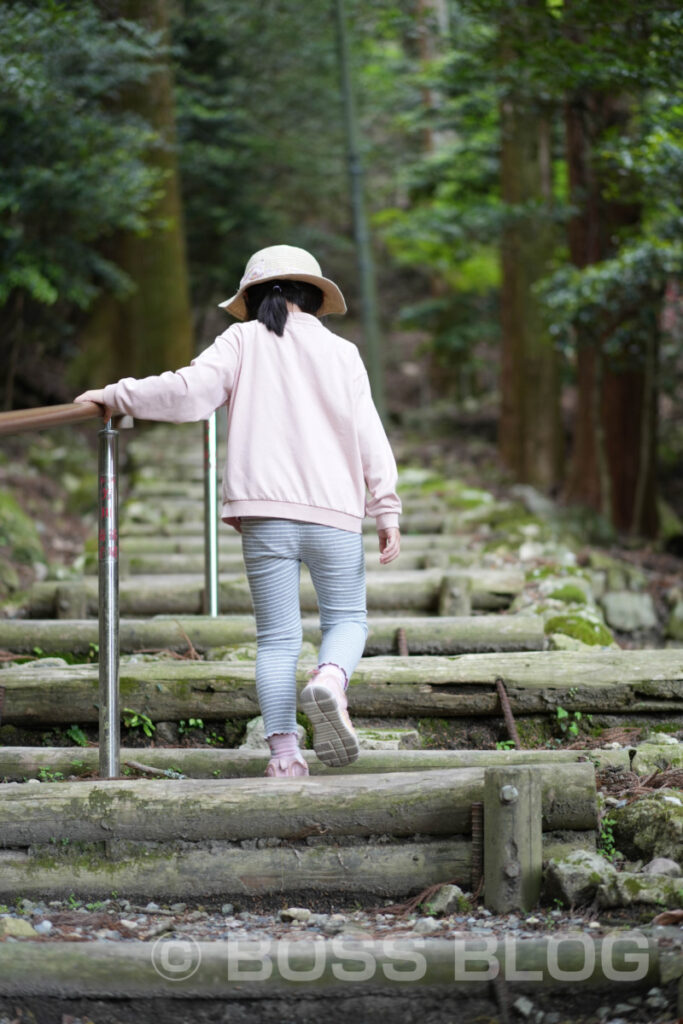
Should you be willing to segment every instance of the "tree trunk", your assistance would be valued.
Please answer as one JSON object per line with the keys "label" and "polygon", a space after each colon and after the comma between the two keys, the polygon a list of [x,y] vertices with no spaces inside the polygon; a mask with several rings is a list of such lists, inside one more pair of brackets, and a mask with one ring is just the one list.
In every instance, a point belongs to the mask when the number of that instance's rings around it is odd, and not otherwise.
{"label": "tree trunk", "polygon": [[[501,412],[499,430],[499,448],[502,459],[517,479],[547,489],[554,487],[560,479],[562,444],[557,357],[533,286],[547,273],[553,253],[554,241],[550,209],[552,197],[549,120],[533,99],[511,89],[503,98],[501,106],[501,191],[503,201],[510,209],[502,234],[501,328],[502,332]],[[507,61],[515,57],[502,28],[502,58]]]}
{"label": "tree trunk", "polygon": [[[143,376],[187,365],[194,354],[188,275],[176,148],[172,75],[169,62],[165,61],[145,84],[127,91],[121,102],[127,110],[144,118],[160,135],[162,140],[149,155],[149,163],[165,172],[163,191],[151,215],[155,224],[144,237],[131,233],[120,236],[114,244],[113,258],[130,276],[136,284],[135,293],[123,302],[107,295],[98,303],[83,334],[85,353],[81,365],[91,376],[91,386],[125,375]],[[162,34],[162,46],[169,43],[167,0],[119,0],[116,15],[135,20]]]}
{"label": "tree trunk", "polygon": [[[604,515],[616,528],[654,537],[657,531],[656,472],[656,376],[658,345],[656,308],[660,299],[652,294],[653,311],[650,338],[636,360],[607,354],[609,338],[632,311],[627,309],[577,338],[577,396],[576,423],[571,461],[564,489],[565,500],[589,506]],[[619,230],[639,223],[642,214],[639,206],[608,199],[605,181],[593,163],[593,149],[607,131],[626,133],[630,111],[624,98],[575,93],[566,103],[565,120],[570,199],[577,212],[569,223],[568,238],[572,262],[580,269],[614,256]]]}

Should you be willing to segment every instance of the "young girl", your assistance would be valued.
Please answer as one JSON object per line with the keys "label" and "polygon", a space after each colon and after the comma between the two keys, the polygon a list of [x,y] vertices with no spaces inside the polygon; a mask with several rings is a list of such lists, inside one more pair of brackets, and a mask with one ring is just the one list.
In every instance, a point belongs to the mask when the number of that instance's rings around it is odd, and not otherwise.
{"label": "young girl", "polygon": [[102,389],[86,391],[75,400],[103,404],[106,418],[114,411],[142,419],[178,422],[203,420],[223,404],[228,408],[227,458],[222,489],[222,519],[240,532],[257,625],[256,689],[271,753],[266,776],[307,776],[308,766],[297,745],[295,671],[302,641],[299,590],[300,563],[307,564],[318,597],[322,636],[317,668],[301,694],[301,706],[313,725],[315,753],[326,766],[342,766],[358,758],[358,741],[347,711],[346,688],[364,648],[367,632],[362,521],[365,514],[375,517],[382,565],[398,557],[400,546],[396,463],[371,396],[367,373],[355,345],[331,333],[318,318],[347,310],[339,287],[322,275],[318,262],[303,249],[282,245],[264,249],[251,256],[236,294],[221,305],[243,323],[234,324],[186,368],[141,379],[125,378]]}

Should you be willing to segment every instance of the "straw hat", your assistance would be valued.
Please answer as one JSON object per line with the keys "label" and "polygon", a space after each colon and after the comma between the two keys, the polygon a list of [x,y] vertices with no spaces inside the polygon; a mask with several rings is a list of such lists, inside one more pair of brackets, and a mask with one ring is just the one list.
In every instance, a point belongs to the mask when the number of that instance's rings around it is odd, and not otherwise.
{"label": "straw hat", "polygon": [[305,281],[317,286],[323,293],[323,302],[316,315],[320,317],[332,313],[342,314],[346,312],[346,303],[340,290],[334,282],[322,276],[320,265],[314,257],[304,249],[287,245],[277,245],[262,249],[252,255],[247,264],[237,292],[233,297],[219,304],[239,320],[247,319],[247,311],[244,293],[249,286],[270,280],[285,279]]}

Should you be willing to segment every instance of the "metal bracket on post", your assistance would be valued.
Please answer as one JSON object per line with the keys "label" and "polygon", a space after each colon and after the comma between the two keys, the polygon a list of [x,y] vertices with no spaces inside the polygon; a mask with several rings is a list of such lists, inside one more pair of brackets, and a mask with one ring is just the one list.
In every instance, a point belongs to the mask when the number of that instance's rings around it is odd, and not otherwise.
{"label": "metal bracket on post", "polygon": [[101,778],[117,778],[120,772],[119,648],[119,598],[118,479],[118,431],[113,429],[111,418],[98,433],[98,550],[99,642],[99,774]]}
{"label": "metal bracket on post", "polygon": [[204,529],[205,533],[204,546],[205,575],[204,596],[204,613],[212,617],[218,617],[218,568],[216,467],[217,455],[216,428],[216,415],[215,411],[203,425],[204,433]]}

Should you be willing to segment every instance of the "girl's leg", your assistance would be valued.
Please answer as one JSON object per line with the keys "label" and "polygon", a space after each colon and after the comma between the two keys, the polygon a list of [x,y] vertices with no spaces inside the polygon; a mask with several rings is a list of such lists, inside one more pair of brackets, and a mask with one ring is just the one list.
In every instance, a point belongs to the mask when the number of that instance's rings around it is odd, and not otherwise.
{"label": "girl's leg", "polygon": [[319,666],[327,664],[335,665],[342,670],[347,684],[364,650],[367,634],[365,563],[362,535],[315,524],[304,524],[302,551],[302,559],[308,566],[319,602],[322,639],[319,655]]}
{"label": "girl's leg", "polygon": [[340,766],[353,762],[358,756],[359,750],[357,738],[347,711],[345,689],[363,651],[367,634],[365,590],[365,562],[361,535],[328,527],[306,524],[302,546],[304,562],[308,565],[318,598],[323,637],[315,676],[301,694],[302,706],[314,726],[314,749],[322,762],[330,766]]}
{"label": "girl's leg", "polygon": [[242,520],[242,538],[243,554],[255,613],[257,633],[256,688],[265,728],[265,733],[275,757],[290,756],[293,742],[296,747],[296,666],[301,647],[302,633],[299,600],[299,563],[297,525],[286,520],[246,518]]}

